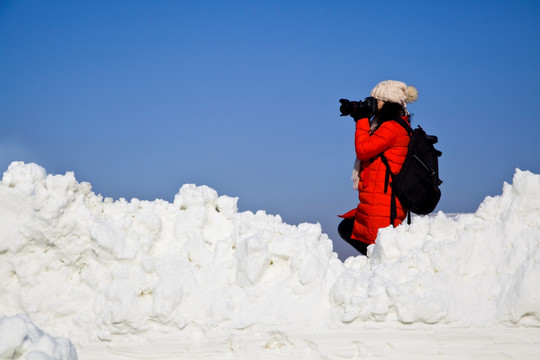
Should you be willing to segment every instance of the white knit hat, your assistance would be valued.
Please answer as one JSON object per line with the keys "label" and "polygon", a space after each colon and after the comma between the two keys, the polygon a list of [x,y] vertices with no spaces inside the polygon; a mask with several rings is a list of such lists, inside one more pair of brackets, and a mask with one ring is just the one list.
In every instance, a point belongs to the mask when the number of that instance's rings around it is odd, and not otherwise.
{"label": "white knit hat", "polygon": [[410,103],[416,101],[418,96],[418,93],[416,88],[412,86],[407,86],[404,82],[391,80],[387,80],[379,83],[375,86],[371,92],[372,97],[379,100],[401,104],[402,106],[406,106],[406,103]]}

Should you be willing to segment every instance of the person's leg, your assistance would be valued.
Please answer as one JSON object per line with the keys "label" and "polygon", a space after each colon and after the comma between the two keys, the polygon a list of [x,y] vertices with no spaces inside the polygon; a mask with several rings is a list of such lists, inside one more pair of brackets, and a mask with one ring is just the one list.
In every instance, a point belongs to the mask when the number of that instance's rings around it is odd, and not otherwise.
{"label": "person's leg", "polygon": [[367,255],[367,250],[368,244],[358,240],[352,239],[351,238],[352,233],[354,225],[354,219],[344,219],[338,226],[338,234],[348,243],[352,246],[363,255]]}
{"label": "person's leg", "polygon": [[350,238],[352,234],[354,223],[354,219],[352,218],[350,219],[346,219],[342,220],[340,224],[338,226],[338,233],[341,237],[342,239],[346,240],[350,239]]}
{"label": "person's leg", "polygon": [[352,246],[360,253],[363,255],[365,255],[367,254],[367,250],[368,244],[363,242],[359,240],[352,239],[348,238],[350,239],[343,239],[347,242]]}

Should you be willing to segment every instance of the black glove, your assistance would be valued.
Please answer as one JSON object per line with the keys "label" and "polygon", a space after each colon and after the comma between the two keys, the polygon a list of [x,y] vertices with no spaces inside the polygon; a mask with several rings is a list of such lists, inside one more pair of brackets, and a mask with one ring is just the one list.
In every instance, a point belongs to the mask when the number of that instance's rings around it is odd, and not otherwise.
{"label": "black glove", "polygon": [[367,113],[365,117],[370,118],[376,114],[378,110],[378,104],[376,99],[372,97],[368,97],[366,98],[365,98],[364,102]]}

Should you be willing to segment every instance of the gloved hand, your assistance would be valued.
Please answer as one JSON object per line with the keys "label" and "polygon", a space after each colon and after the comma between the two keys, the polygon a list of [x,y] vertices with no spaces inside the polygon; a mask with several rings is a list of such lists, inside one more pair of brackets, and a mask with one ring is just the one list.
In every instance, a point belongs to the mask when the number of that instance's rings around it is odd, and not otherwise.
{"label": "gloved hand", "polygon": [[366,117],[370,118],[376,114],[378,110],[378,106],[377,99],[376,99],[372,97],[366,97],[364,101],[364,103],[367,113],[368,113]]}
{"label": "gloved hand", "polygon": [[354,109],[351,113],[351,115],[355,121],[364,118],[371,118],[376,113],[377,109],[377,100],[372,97],[368,97],[363,101],[356,102],[352,102]]}

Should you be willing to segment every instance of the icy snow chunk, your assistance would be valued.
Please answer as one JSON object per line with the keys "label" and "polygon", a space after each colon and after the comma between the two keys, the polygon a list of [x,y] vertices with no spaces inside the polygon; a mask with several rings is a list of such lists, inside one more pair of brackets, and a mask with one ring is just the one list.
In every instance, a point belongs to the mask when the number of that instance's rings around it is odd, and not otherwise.
{"label": "icy snow chunk", "polygon": [[238,209],[237,205],[238,199],[237,197],[231,197],[224,195],[223,195],[218,198],[217,203],[217,208],[219,212],[223,214],[225,218],[230,219],[237,213]]}
{"label": "icy snow chunk", "polygon": [[11,317],[5,316],[0,319],[0,358],[5,359],[17,359],[21,357],[25,359],[62,360],[77,360],[77,353],[73,345],[68,339],[52,337],[36,327],[26,315],[17,315]]}
{"label": "icy snow chunk", "polygon": [[46,178],[46,172],[44,168],[34,163],[29,164],[25,164],[22,162],[12,162],[9,166],[7,170],[3,175],[2,182],[11,188],[16,188],[20,191],[32,195],[35,191],[35,187],[37,183]]}
{"label": "icy snow chunk", "polygon": [[185,184],[180,188],[179,193],[175,196],[174,203],[175,207],[179,208],[184,210],[190,207],[217,207],[217,200],[218,196],[215,190],[205,185],[201,186],[197,186],[193,184]]}
{"label": "icy snow chunk", "polygon": [[270,263],[267,243],[261,238],[257,236],[253,236],[242,240],[237,246],[237,250],[236,254],[238,262],[237,282],[243,286],[256,284]]}

